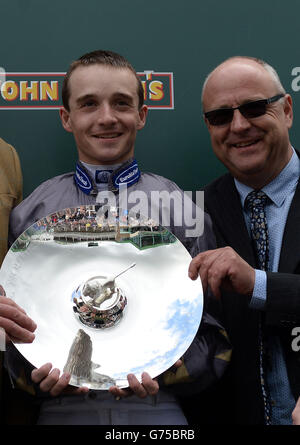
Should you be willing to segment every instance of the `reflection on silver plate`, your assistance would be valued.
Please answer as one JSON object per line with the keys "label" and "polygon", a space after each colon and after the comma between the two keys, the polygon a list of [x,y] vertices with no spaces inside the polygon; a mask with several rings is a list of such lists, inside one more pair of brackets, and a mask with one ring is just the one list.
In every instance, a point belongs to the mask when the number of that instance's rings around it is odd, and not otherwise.
{"label": "reflection on silver plate", "polygon": [[193,282],[188,277],[187,271],[191,258],[188,252],[172,233],[150,220],[112,207],[80,206],[59,211],[40,220],[25,231],[12,246],[3,263],[0,273],[0,281],[9,297],[18,303],[38,325],[34,342],[28,345],[16,345],[20,352],[37,368],[49,361],[53,366],[71,373],[71,384],[77,386],[87,386],[92,389],[108,389],[111,385],[128,386],[126,375],[133,372],[140,381],[142,372],[146,371],[154,378],[172,366],[184,353],[192,342],[197,331],[202,317],[203,297],[200,280]]}

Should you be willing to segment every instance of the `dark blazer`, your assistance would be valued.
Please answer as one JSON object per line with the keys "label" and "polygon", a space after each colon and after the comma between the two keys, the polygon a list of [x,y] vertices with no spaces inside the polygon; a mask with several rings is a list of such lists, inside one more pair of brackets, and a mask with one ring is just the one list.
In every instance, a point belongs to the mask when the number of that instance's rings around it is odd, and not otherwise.
{"label": "dark blazer", "polygon": [[[222,395],[220,405],[224,423],[258,424],[264,421],[259,371],[259,345],[258,334],[259,312],[248,307],[249,298],[240,295],[224,293],[222,297],[222,314],[224,326],[227,331],[233,347],[232,361],[222,387],[226,391],[222,391]],[[292,351],[291,344],[294,337],[290,334],[294,326],[300,325],[300,185],[298,184],[289,212],[283,238],[278,273],[267,273],[267,298],[266,309],[264,313],[267,329],[279,335],[282,341],[286,357],[288,372],[293,393],[296,399],[300,392],[300,384],[299,353]],[[218,247],[230,246],[245,260],[252,266],[256,267],[254,250],[245,223],[239,195],[231,175],[227,174],[216,180],[205,188],[205,206],[212,219]]]}
{"label": "dark blazer", "polygon": [[13,147],[0,138],[0,216],[0,266],[7,251],[8,243],[8,233],[9,217],[11,209],[21,202],[22,196],[22,177],[20,163],[17,153]]}
{"label": "dark blazer", "polygon": [[[15,149],[0,138],[0,266],[7,252],[8,246],[8,233],[9,217],[11,209],[21,202],[22,196],[22,176],[19,158]],[[0,350],[0,425],[4,416],[2,400],[4,383],[3,380],[6,375],[3,378],[3,366],[2,364],[3,358]]]}

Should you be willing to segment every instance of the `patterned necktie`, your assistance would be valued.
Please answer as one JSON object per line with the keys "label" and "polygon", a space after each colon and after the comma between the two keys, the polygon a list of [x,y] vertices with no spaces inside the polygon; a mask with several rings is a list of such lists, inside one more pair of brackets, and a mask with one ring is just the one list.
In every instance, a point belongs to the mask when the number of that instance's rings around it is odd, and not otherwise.
{"label": "patterned necktie", "polygon": [[268,231],[266,217],[265,212],[265,208],[266,202],[268,198],[266,194],[262,191],[252,190],[254,191],[250,192],[246,198],[245,204],[251,211],[250,225],[251,231],[251,236],[254,243],[254,246],[257,257],[257,264],[261,270],[269,270],[269,248]]}
{"label": "patterned necktie", "polygon": [[[268,230],[265,212],[265,207],[268,197],[263,191],[254,190],[248,194],[245,201],[245,207],[251,210],[250,220],[251,237],[253,241],[255,251],[257,258],[257,265],[262,270],[269,270],[269,245]],[[270,402],[266,388],[265,375],[266,350],[265,345],[266,343],[263,337],[262,318],[260,316],[259,331],[260,357],[260,374],[265,416],[265,423],[270,426]]]}

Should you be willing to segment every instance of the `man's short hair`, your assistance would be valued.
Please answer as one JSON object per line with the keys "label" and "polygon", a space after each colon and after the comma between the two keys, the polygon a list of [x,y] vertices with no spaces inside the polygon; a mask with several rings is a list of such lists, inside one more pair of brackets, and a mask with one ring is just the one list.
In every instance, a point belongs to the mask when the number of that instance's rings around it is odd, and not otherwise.
{"label": "man's short hair", "polygon": [[203,96],[207,83],[215,69],[227,62],[231,60],[238,59],[250,60],[255,62],[260,65],[270,74],[274,81],[274,82],[278,89],[278,94],[286,94],[286,92],[281,82],[278,74],[274,68],[266,62],[263,60],[259,58],[248,56],[234,56],[230,57],[225,60],[213,70],[208,74],[203,84],[202,91],[202,106],[203,104]]}
{"label": "man's short hair", "polygon": [[73,72],[77,67],[82,66],[87,66],[95,64],[103,65],[116,68],[123,69],[129,69],[135,76],[137,80],[137,91],[139,102],[139,109],[141,108],[144,102],[144,90],[140,79],[132,65],[122,56],[117,53],[111,51],[101,50],[98,50],[85,54],[78,59],[72,62],[64,78],[62,89],[62,100],[64,108],[69,111],[69,100],[70,96],[69,85],[69,80]]}

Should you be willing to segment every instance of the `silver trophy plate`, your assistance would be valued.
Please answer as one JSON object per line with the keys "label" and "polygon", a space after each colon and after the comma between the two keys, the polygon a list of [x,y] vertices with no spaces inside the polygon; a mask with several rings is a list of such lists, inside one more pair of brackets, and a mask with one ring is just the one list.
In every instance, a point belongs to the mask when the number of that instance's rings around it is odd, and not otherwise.
{"label": "silver trophy plate", "polygon": [[188,268],[191,257],[179,240],[167,229],[146,218],[112,207],[80,206],[59,211],[38,221],[27,229],[14,243],[6,256],[0,271],[0,281],[8,296],[21,306],[37,324],[36,337],[32,344],[16,344],[17,349],[36,368],[50,361],[57,368],[71,373],[71,385],[88,387],[92,389],[107,390],[111,385],[128,386],[127,375],[132,372],[140,381],[142,372],[146,371],[154,378],[172,366],[186,351],[196,335],[202,317],[203,294],[200,280],[193,281],[188,278]]}

